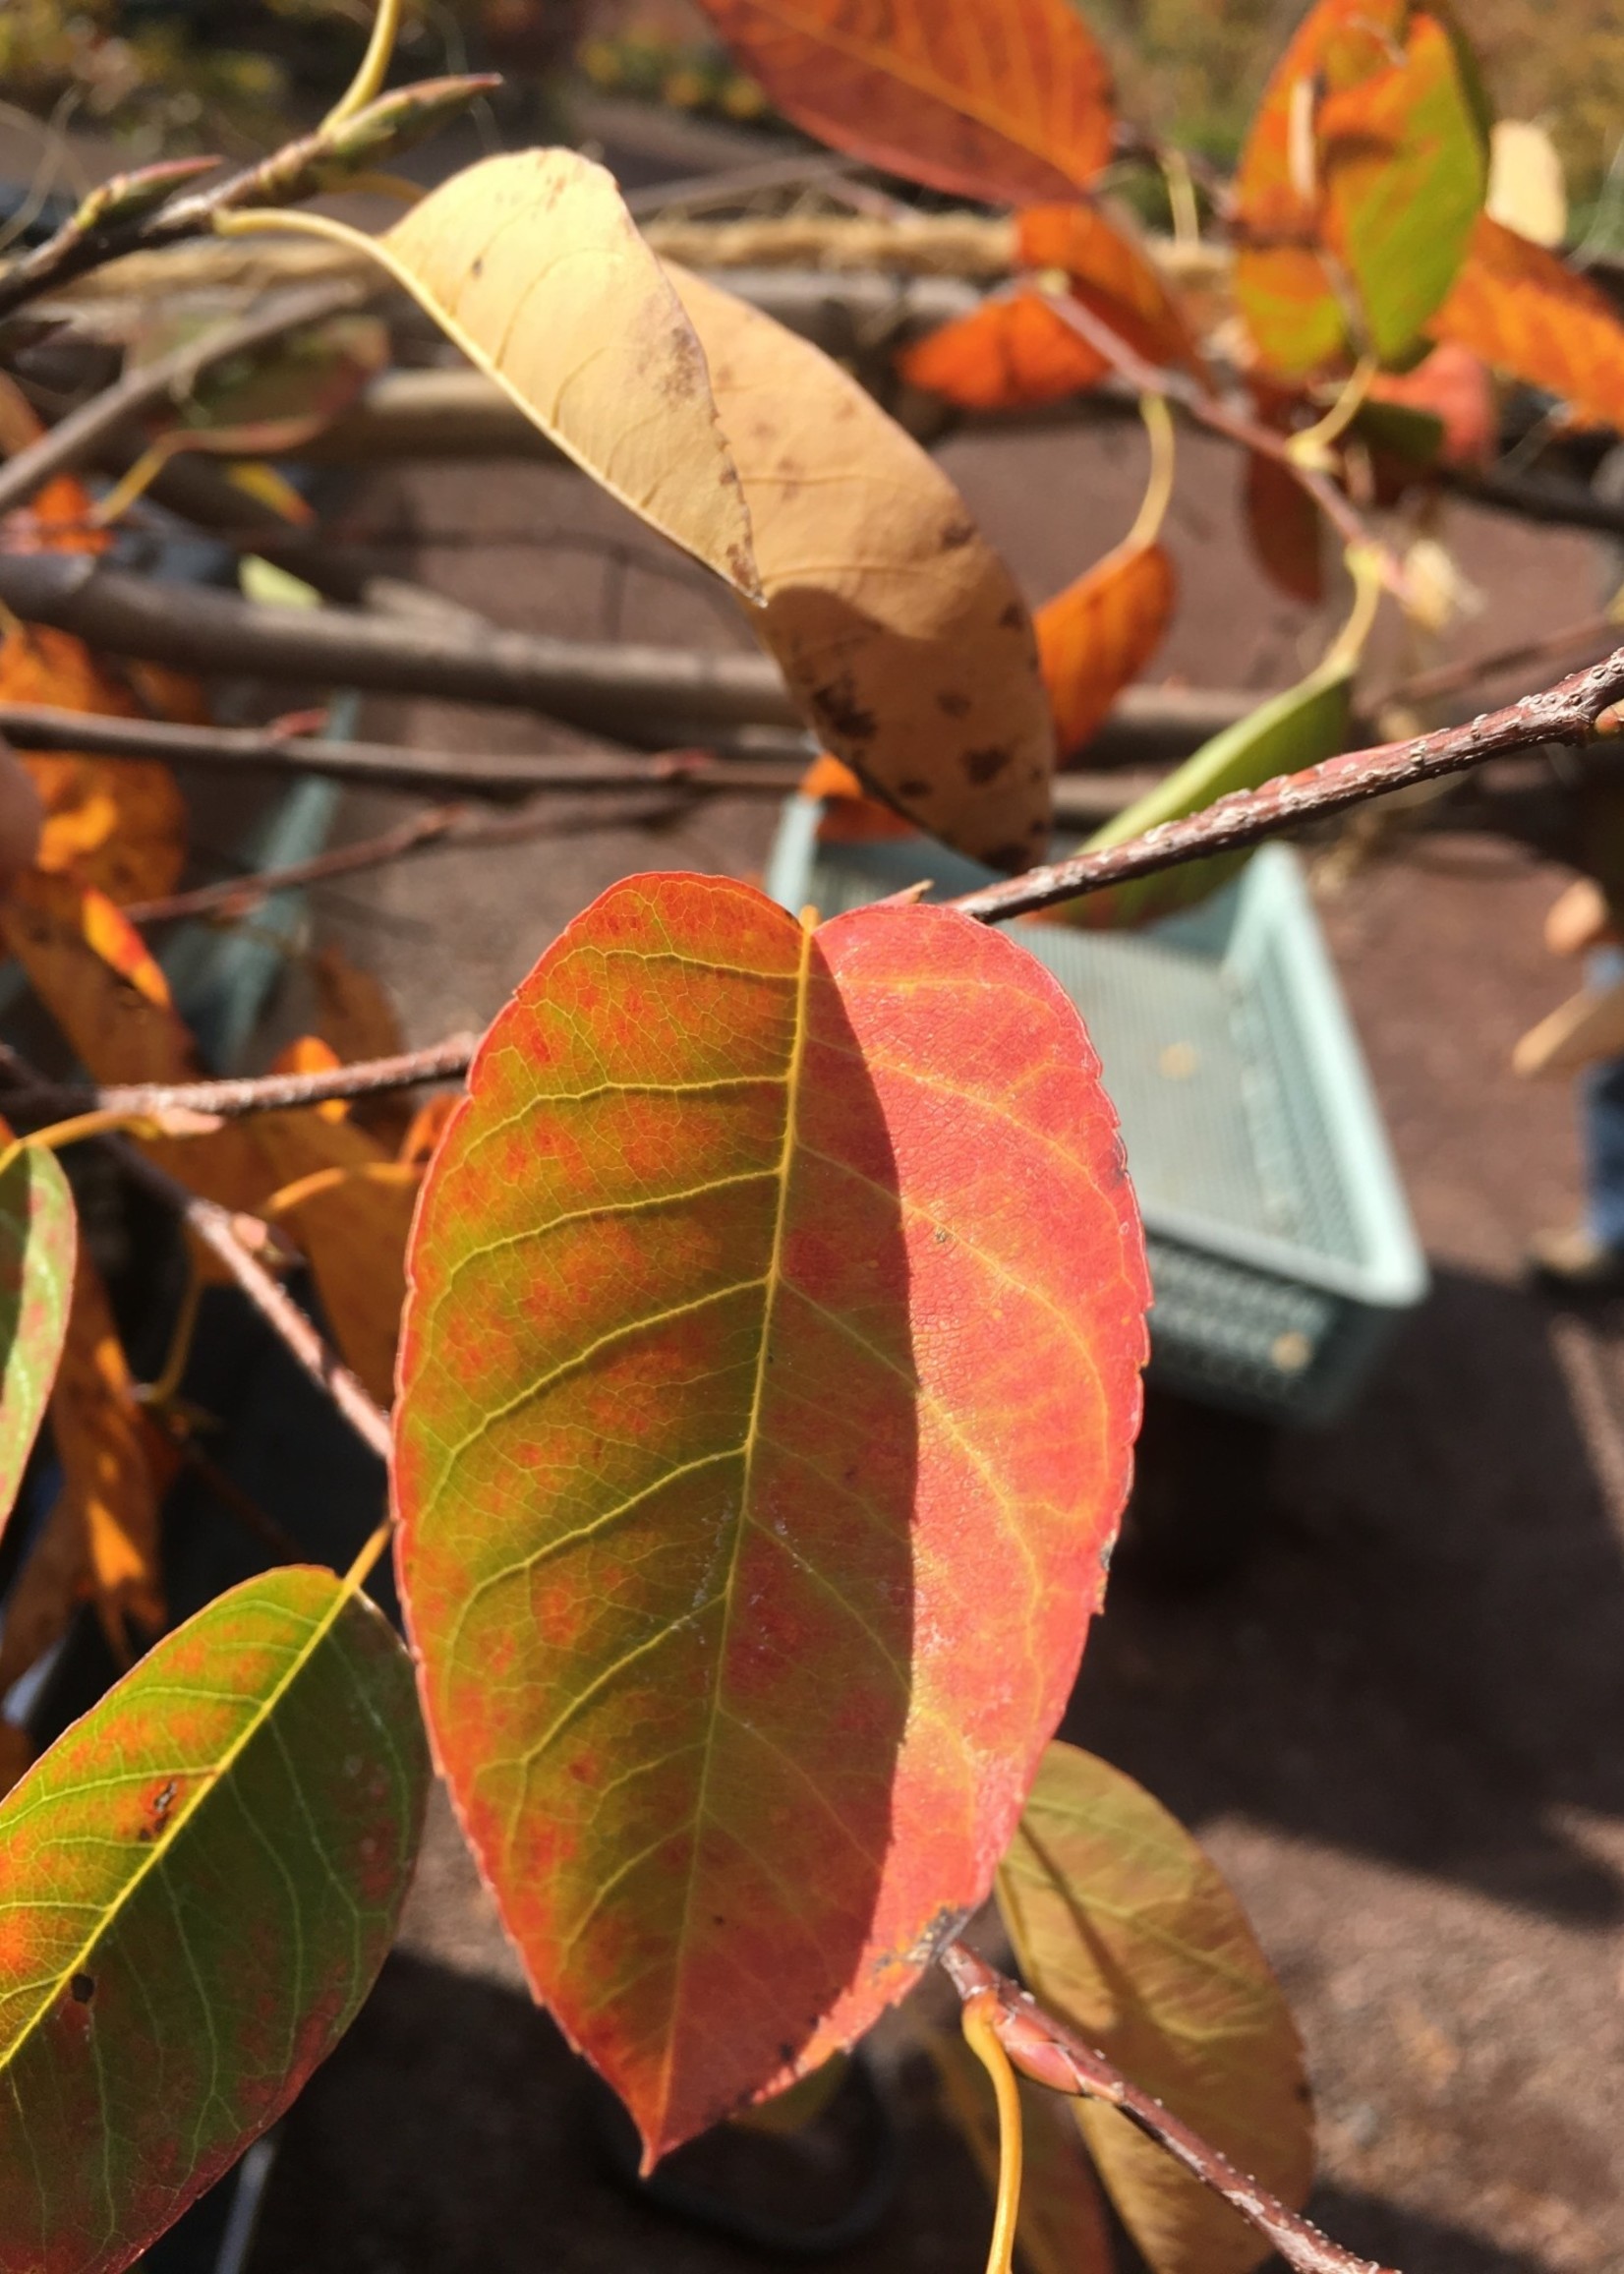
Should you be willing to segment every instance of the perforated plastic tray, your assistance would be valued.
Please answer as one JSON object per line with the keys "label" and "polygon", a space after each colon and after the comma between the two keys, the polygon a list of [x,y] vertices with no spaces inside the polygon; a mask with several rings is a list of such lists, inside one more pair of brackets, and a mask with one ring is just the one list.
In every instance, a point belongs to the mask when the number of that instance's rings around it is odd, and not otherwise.
{"label": "perforated plastic tray", "polygon": [[[1261,849],[1233,884],[1195,910],[1134,934],[1098,934],[1028,921],[1009,931],[1055,973],[1085,1017],[1121,1118],[1130,1167],[1145,1219],[1154,1291],[1151,1377],[1187,1394],[1282,1422],[1325,1423],[1349,1405],[1402,1314],[1424,1295],[1427,1276],[1357,1040],[1294,853],[1273,845]],[[828,916],[930,876],[933,900],[969,889],[989,873],[924,840],[821,845],[817,802],[796,797],[786,804],[768,876],[768,891],[788,908],[812,904]]]}

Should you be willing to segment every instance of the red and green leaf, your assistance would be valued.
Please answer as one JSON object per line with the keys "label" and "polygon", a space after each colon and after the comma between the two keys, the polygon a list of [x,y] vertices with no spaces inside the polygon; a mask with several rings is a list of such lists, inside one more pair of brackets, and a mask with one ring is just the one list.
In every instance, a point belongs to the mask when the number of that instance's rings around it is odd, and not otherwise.
{"label": "red and green leaf", "polygon": [[159,1645],[38,1761],[0,1807],[0,2077],[9,2113],[0,2129],[0,2268],[7,2274],[111,2274],[128,2265],[277,2117],[347,2027],[387,1953],[418,1840],[429,1768],[407,1657],[380,1614],[327,1572],[289,1566],[231,1590]]}
{"label": "red and green leaf", "polygon": [[615,886],[562,935],[492,1028],[426,1181],[410,1256],[395,1461],[401,1579],[438,1759],[536,1990],[633,2109],[651,2159],[747,2100],[781,2090],[855,2038],[916,1979],[942,1935],[982,1895],[1073,1674],[1130,1470],[1147,1292],[1139,1231],[1109,1104],[1077,1014],[1033,958],[944,909],[869,907],[808,931],[749,887],[721,880],[656,875]]}
{"label": "red and green leaf", "polygon": [[700,0],[717,30],[784,115],[822,141],[870,163],[954,195],[1015,205],[1059,197],[1094,178],[1110,157],[1114,123],[1110,71],[1102,50],[1070,0]]}
{"label": "red and green leaf", "polygon": [[[56,1373],[65,1338],[73,1285],[77,1238],[75,1206],[60,1165],[50,1151],[24,1145],[0,1166],[0,1530],[10,1515]],[[0,1121],[0,1146],[10,1145],[10,1133]]]}
{"label": "red and green leaf", "polygon": [[1477,222],[1469,255],[1448,297],[1427,325],[1432,338],[1469,350],[1488,365],[1561,397],[1584,417],[1600,424],[1624,429],[1624,322],[1600,290],[1566,265],[1559,257],[1483,215]]}
{"label": "red and green leaf", "polygon": [[1355,290],[1363,319],[1361,344],[1386,363],[1404,358],[1447,294],[1466,255],[1486,193],[1488,154],[1484,131],[1459,65],[1454,35],[1431,15],[1417,11],[1411,20],[1403,57],[1357,87],[1327,95],[1316,120],[1325,192],[1324,235]]}
{"label": "red and green leaf", "polygon": [[1041,667],[1063,758],[1074,756],[1096,731],[1124,687],[1138,676],[1158,648],[1176,605],[1177,581],[1172,559],[1160,543],[1120,546],[1037,611],[1035,618]]}
{"label": "red and green leaf", "polygon": [[1262,363],[1276,372],[1298,377],[1333,364],[1345,353],[1349,338],[1386,361],[1404,357],[1445,296],[1462,262],[1487,185],[1487,128],[1475,67],[1457,29],[1441,11],[1410,8],[1403,0],[1321,0],[1303,22],[1267,87],[1238,171],[1236,291]]}
{"label": "red and green leaf", "polygon": [[[1029,1989],[1141,2086],[1287,2204],[1301,2205],[1313,2178],[1313,2123],[1303,2056],[1289,2008],[1232,1891],[1194,1839],[1136,1782],[1091,1754],[1059,1742],[1047,1748],[1028,1805],[998,1876],[998,1899]],[[1072,2104],[1100,2176],[1153,2274],[1247,2274],[1269,2246],[1232,2208],[1189,2175],[1116,2110],[1097,2100]]]}

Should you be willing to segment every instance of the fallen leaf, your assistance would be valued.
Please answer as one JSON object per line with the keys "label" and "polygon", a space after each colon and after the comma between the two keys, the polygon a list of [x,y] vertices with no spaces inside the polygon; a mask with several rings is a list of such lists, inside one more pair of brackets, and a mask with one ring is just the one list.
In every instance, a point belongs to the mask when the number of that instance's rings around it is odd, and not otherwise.
{"label": "fallen leaf", "polygon": [[[53,1152],[24,1145],[0,1166],[0,1532],[10,1517],[55,1376],[67,1328],[77,1243],[77,1218],[72,1195]],[[0,1120],[0,1148],[9,1148],[13,1133]]]}
{"label": "fallen leaf", "polygon": [[1010,940],[939,907],[865,907],[810,932],[747,885],[655,875],[617,884],[563,933],[490,1030],[430,1174],[414,1230],[395,1429],[399,1570],[438,1761],[537,1992],[630,2106],[652,2159],[746,2101],[779,2091],[856,2038],[916,1980],[940,1938],[981,1895],[1071,1686],[1129,1476],[1148,1284],[1114,1119],[1076,1011],[1040,965]]}
{"label": "fallen leaf", "polygon": [[429,1772],[408,1658],[377,1609],[325,1571],[294,1566],[262,1575],[217,1599],[150,1653],[39,1759],[0,1806],[0,1846],[6,1857],[6,1916],[0,1943],[0,2067],[11,2112],[0,2133],[0,2267],[29,2274],[119,2274],[286,2108],[352,2020],[391,1943],[420,1833]]}
{"label": "fallen leaf", "polygon": [[1139,675],[1158,648],[1176,605],[1177,583],[1173,561],[1160,543],[1118,547],[1037,612],[1036,624],[1041,668],[1063,758],[1075,757],[1103,722],[1123,688]]}
{"label": "fallen leaf", "polygon": [[422,305],[470,360],[496,381],[530,419],[609,494],[752,599],[759,589],[747,509],[707,380],[705,358],[656,258],[638,234],[610,173],[570,149],[531,149],[484,159],[436,187],[381,237],[367,237],[324,215],[290,212],[277,220],[338,241],[378,261]]}
{"label": "fallen leaf", "polygon": [[[998,1899],[1028,1988],[1129,2076],[1291,2207],[1304,2203],[1313,2177],[1313,2113],[1299,2040],[1288,2006],[1233,1894],[1198,1844],[1139,1784],[1089,1753],[1056,1742],[1045,1753],[1032,1793],[998,1877]],[[1113,2107],[1080,2099],[1072,2104],[1100,2177],[1153,2274],[1244,2274],[1269,2254],[1267,2242]]]}
{"label": "fallen leaf", "polygon": [[1586,418],[1600,425],[1624,429],[1624,325],[1607,297],[1554,255],[1483,215],[1477,223],[1469,256],[1449,295],[1427,326],[1433,339],[1467,348],[1486,364],[1561,397]]}
{"label": "fallen leaf", "polygon": [[818,349],[714,284],[672,267],[671,276],[705,350],[715,396],[749,503],[767,607],[755,623],[822,741],[875,791],[942,841],[999,869],[1020,869],[1042,855],[1049,833],[1053,738],[1030,615],[1010,571],[978,532],[953,483],[858,383]]}
{"label": "fallen leaf", "polygon": [[780,110],[819,140],[887,170],[962,198],[1015,204],[1060,196],[1091,180],[1110,159],[1114,125],[1110,67],[1079,13],[1064,0],[700,0],[716,29]]}

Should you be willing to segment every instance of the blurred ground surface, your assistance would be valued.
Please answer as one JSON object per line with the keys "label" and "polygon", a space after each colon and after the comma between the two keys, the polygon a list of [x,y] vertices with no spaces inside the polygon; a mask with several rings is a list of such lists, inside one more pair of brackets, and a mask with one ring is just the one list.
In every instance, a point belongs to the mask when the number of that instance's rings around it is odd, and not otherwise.
{"label": "blurred ground surface", "polygon": [[[1558,879],[1498,845],[1436,837],[1351,878],[1323,906],[1436,1274],[1434,1294],[1355,1417],[1331,1433],[1292,1444],[1259,1552],[1244,1577],[1201,1599],[1166,1599],[1120,1581],[1092,1642],[1068,1729],[1140,1777],[1204,1836],[1240,1890],[1301,2015],[1323,2121],[1322,2218],[1342,2239],[1415,2274],[1595,2274],[1624,2267],[1624,1315],[1574,1316],[1519,1291],[1517,1261],[1528,1232],[1573,1208],[1577,1164],[1565,1092],[1516,1085],[1505,1069],[1514,1036],[1567,988],[1537,936]],[[400,1954],[359,2023],[290,2119],[253,2274],[530,2274],[533,2268],[739,2270],[767,2259],[656,2217],[604,2179],[579,2073],[548,2024],[532,2012],[444,1814],[438,1813]],[[440,854],[319,894],[319,928],[387,977],[414,1041],[487,1018],[567,917],[619,873],[651,865],[760,872],[773,814],[735,799],[653,833],[571,808],[571,834],[497,852]],[[505,623],[710,644],[745,636],[695,579],[568,472],[443,467],[370,490],[356,510],[414,536],[413,572]],[[1143,462],[1131,428],[953,440],[943,454],[1037,599],[1105,550],[1132,517]],[[1236,531],[1234,458],[1198,441],[1186,447],[1172,528],[1187,597],[1164,666],[1198,682],[1279,685],[1315,648],[1313,627],[1259,581]],[[986,2246],[978,2185],[902,2061],[903,2193],[882,2229],[832,2266],[971,2274]],[[1592,608],[1597,572],[1585,543],[1460,514],[1451,525],[1485,607],[1464,637],[1480,652]],[[367,730],[467,749],[547,747],[535,723],[415,704],[373,706]],[[368,836],[399,807],[370,796],[346,812],[346,834]]]}

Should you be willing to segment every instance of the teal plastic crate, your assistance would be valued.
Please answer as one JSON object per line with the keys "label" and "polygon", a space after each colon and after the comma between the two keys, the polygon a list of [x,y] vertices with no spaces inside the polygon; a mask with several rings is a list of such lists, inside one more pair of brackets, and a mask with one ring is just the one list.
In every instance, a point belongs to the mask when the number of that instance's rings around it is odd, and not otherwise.
{"label": "teal plastic crate", "polygon": [[[1153,1288],[1151,1379],[1185,1394],[1275,1421],[1322,1425],[1348,1407],[1404,1313],[1423,1297],[1428,1279],[1361,1051],[1295,855],[1283,845],[1262,847],[1234,883],[1196,909],[1136,933],[1090,933],[1054,925],[1016,924],[1007,932],[1051,969],[1084,1016],[1116,1106],[1146,1229]],[[766,883],[782,905],[837,914],[930,877],[930,899],[944,899],[987,881],[991,873],[922,839],[821,845],[818,802],[796,797],[785,805]]]}

